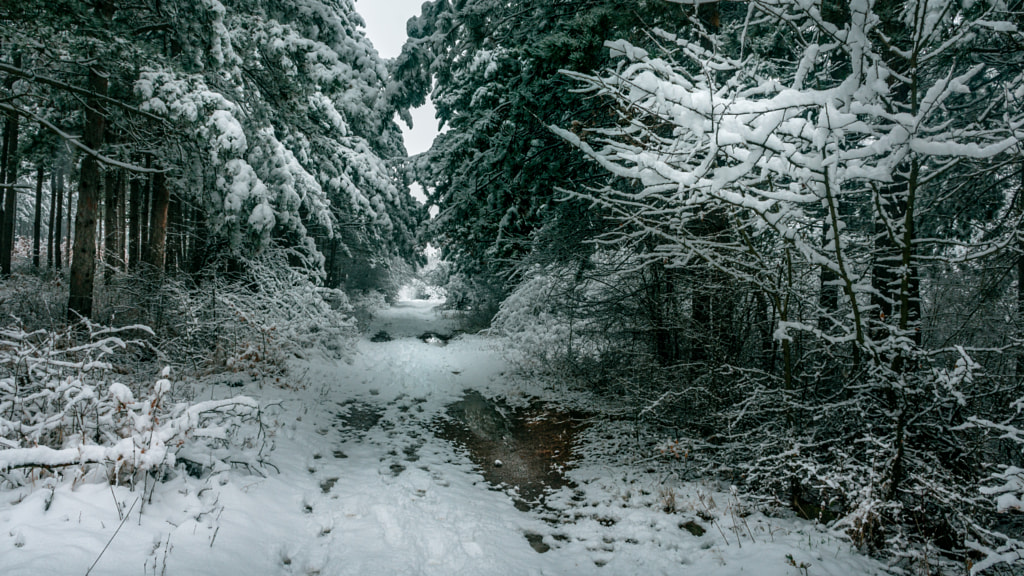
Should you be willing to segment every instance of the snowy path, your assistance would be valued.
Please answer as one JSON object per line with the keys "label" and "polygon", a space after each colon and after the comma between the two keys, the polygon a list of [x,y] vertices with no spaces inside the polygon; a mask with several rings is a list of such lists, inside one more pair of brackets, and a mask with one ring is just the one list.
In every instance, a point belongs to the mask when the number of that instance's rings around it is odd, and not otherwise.
{"label": "snowy path", "polygon": [[[591,428],[580,467],[570,473],[578,488],[565,488],[548,499],[547,521],[537,512],[517,510],[510,495],[490,487],[461,450],[433,434],[431,423],[468,389],[515,398],[545,393],[538,383],[509,382],[498,339],[475,336],[454,339],[446,346],[430,345],[416,338],[425,331],[446,332],[450,329],[427,302],[402,302],[381,314],[359,345],[353,363],[302,362],[283,386],[249,382],[241,391],[261,398],[276,431],[271,461],[280,470],[261,477],[237,469],[218,471],[199,480],[182,474],[158,486],[139,515],[138,491],[96,483],[64,483],[56,488],[0,492],[0,575],[83,574],[99,556],[93,574],[132,575],[405,575],[756,574],[770,576],[803,574],[834,575],[878,573],[878,565],[850,551],[848,545],[804,521],[741,516],[729,496],[696,485],[667,482],[662,470],[641,471],[600,455],[615,454],[615,427]],[[371,343],[369,336],[386,329],[393,341]],[[214,387],[217,395],[234,395],[241,390]],[[705,533],[695,536],[684,525],[702,525]],[[123,510],[133,510],[115,537]],[[664,510],[670,496],[676,510]]]}
{"label": "snowy path", "polygon": [[488,389],[497,381],[505,364],[485,339],[456,340],[444,347],[426,344],[416,337],[427,331],[446,331],[426,304],[402,303],[382,315],[368,334],[386,330],[395,340],[388,342],[362,342],[359,357],[352,367],[350,379],[331,391],[312,416],[329,447],[324,451],[312,446],[312,461],[307,464],[324,489],[307,497],[311,509],[309,532],[317,534],[293,552],[297,562],[323,574],[538,574],[536,554],[522,534],[544,528],[538,520],[515,509],[508,495],[492,490],[451,445],[428,432],[429,424],[449,403],[458,399],[466,386]]}

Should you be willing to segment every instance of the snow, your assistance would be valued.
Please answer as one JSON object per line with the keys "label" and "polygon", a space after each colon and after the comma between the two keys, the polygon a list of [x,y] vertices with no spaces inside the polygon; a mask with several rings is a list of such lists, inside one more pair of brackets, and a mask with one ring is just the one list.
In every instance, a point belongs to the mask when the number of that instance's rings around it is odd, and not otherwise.
{"label": "snow", "polygon": [[[240,389],[212,380],[191,384],[196,397],[209,398],[204,407],[225,406],[238,394],[260,399],[273,467],[216,468],[200,479],[187,475],[181,466],[164,483],[109,488],[103,474],[52,482],[0,493],[0,551],[4,575],[84,574],[95,561],[94,574],[261,574],[382,575],[728,574],[793,575],[804,573],[831,575],[882,573],[883,566],[854,552],[843,537],[793,517],[769,517],[747,510],[742,495],[716,483],[682,482],[663,467],[631,464],[632,429],[629,424],[593,423],[582,438],[578,465],[567,473],[577,486],[549,494],[546,509],[520,510],[509,492],[489,486],[464,451],[432,433],[432,424],[468,389],[522,403],[532,397],[586,404],[588,400],[535,379],[515,376],[504,354],[506,341],[496,336],[464,335],[450,339],[447,346],[429,346],[417,337],[425,332],[451,333],[455,324],[436,309],[438,301],[404,300],[378,314],[349,364],[324,359],[295,361],[285,382],[247,381]],[[339,419],[357,405],[381,416],[369,426],[347,426]],[[393,340],[372,343],[368,336],[384,330]],[[706,530],[698,536],[681,527],[691,521]],[[118,387],[110,392],[130,401]]]}

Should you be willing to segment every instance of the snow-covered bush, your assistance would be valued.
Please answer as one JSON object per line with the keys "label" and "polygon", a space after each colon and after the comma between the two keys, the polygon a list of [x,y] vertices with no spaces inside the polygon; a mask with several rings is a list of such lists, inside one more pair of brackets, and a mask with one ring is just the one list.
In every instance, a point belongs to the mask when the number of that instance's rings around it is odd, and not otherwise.
{"label": "snow-covered bush", "polygon": [[145,323],[154,329],[159,350],[189,369],[200,372],[241,371],[263,376],[283,373],[289,356],[303,356],[312,352],[336,358],[344,357],[351,349],[356,333],[351,304],[344,291],[317,286],[315,276],[306,269],[290,266],[286,250],[267,250],[252,258],[231,264],[214,264],[195,278],[166,276],[156,281],[148,275],[119,275],[100,291],[99,317],[108,324]]}
{"label": "snow-covered bush", "polygon": [[593,313],[607,295],[601,284],[576,277],[573,271],[563,265],[536,269],[503,301],[492,323],[492,328],[508,337],[522,367],[566,375],[577,371],[584,365],[602,361],[603,353],[613,349],[620,353],[622,348],[611,344],[622,335],[621,327],[613,328],[604,323],[609,318]]}
{"label": "snow-covered bush", "polygon": [[50,327],[63,322],[66,317],[67,293],[59,277],[53,278],[50,271],[46,271],[40,275],[15,273],[0,280],[0,325],[7,323],[13,318],[18,318],[18,323],[30,329]]}
{"label": "snow-covered bush", "polygon": [[29,332],[14,326],[0,331],[0,485],[21,485],[43,474],[63,473],[73,468],[72,477],[105,476],[112,482],[133,482],[141,473],[172,469],[179,454],[203,466],[240,462],[251,467],[259,464],[262,449],[259,442],[259,404],[249,396],[192,403],[177,389],[167,366],[153,382],[134,382],[123,378],[127,349],[148,345],[142,340],[128,337],[152,337],[152,331],[143,325],[113,329],[86,323],[56,333],[45,330]]}
{"label": "snow-covered bush", "polygon": [[491,327],[506,335],[513,344],[513,349],[529,358],[542,362],[561,361],[568,355],[572,340],[572,319],[562,308],[562,299],[554,296],[566,289],[564,279],[552,274],[540,274],[521,283],[511,295],[503,301]]}
{"label": "snow-covered bush", "polygon": [[419,277],[414,277],[398,290],[398,300],[428,300],[442,302],[446,300],[446,290],[442,287],[430,284]]}
{"label": "snow-covered bush", "polygon": [[379,311],[388,308],[387,298],[385,294],[376,290],[369,290],[356,293],[351,295],[352,314],[360,331],[366,329],[373,318]]}
{"label": "snow-covered bush", "polygon": [[475,332],[489,327],[505,295],[499,281],[485,276],[472,276],[460,273],[450,275],[444,288],[447,295],[445,306],[449,309],[456,311],[460,321],[461,328],[468,332]]}
{"label": "snow-covered bush", "polygon": [[[659,342],[665,326],[680,327],[683,322],[678,304],[659,286],[666,269],[651,266],[627,250],[596,250],[584,263],[538,265],[523,273],[524,279],[501,305],[492,326],[509,337],[525,365],[578,378],[606,390],[626,390],[635,401],[653,400],[661,395],[665,386],[673,386],[665,376],[678,372],[678,358],[665,361]],[[662,397],[662,409],[670,404]]]}
{"label": "snow-covered bush", "polygon": [[216,289],[211,312],[221,319],[220,327],[212,326],[219,334],[219,341],[232,349],[236,359],[253,358],[258,362],[277,357],[281,362],[286,354],[302,355],[312,351],[319,351],[337,359],[349,353],[356,333],[355,321],[350,317],[351,307],[345,292],[316,286],[305,273],[288,265],[286,260],[271,253],[265,253],[247,262],[247,278],[240,282],[222,284]]}

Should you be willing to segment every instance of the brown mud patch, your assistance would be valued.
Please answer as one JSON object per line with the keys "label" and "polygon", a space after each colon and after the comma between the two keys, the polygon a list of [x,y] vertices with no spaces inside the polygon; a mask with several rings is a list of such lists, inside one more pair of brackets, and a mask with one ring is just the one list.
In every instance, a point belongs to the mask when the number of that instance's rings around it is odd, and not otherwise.
{"label": "brown mud patch", "polygon": [[517,507],[524,508],[542,505],[545,493],[571,485],[563,474],[573,464],[573,449],[577,436],[584,429],[586,414],[568,411],[537,401],[523,408],[514,408],[499,400],[489,399],[470,389],[463,399],[450,405],[447,411],[448,418],[437,421],[435,431],[439,437],[464,447],[487,481],[493,485],[515,487],[517,494]]}

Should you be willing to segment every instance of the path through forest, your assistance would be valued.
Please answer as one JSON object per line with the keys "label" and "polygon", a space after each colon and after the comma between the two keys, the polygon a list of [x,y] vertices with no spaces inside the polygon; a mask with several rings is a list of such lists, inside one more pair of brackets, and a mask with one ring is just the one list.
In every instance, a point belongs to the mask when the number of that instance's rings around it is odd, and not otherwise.
{"label": "path through forest", "polygon": [[[262,399],[270,462],[261,468],[217,468],[190,476],[183,467],[149,488],[110,487],[102,482],[63,482],[51,490],[38,486],[5,493],[0,509],[0,575],[84,574],[95,561],[94,574],[131,575],[273,574],[320,575],[455,575],[684,574],[835,575],[880,573],[880,566],[850,550],[844,541],[810,523],[789,517],[768,517],[754,511],[725,485],[682,482],[657,452],[638,446],[632,424],[592,419],[574,440],[574,465],[563,470],[567,482],[547,495],[542,506],[526,507],[510,493],[487,482],[482,473],[489,464],[473,457],[443,429],[461,424],[448,420],[461,400],[463,417],[487,421],[469,425],[494,431],[512,467],[523,448],[501,419],[518,408],[524,414],[539,403],[585,403],[575,392],[514,376],[503,355],[502,338],[472,334],[450,339],[420,339],[424,332],[450,335],[454,326],[435,311],[436,302],[404,301],[381,313],[359,342],[352,362],[298,360],[282,382],[255,380],[193,384],[192,394],[222,396],[244,393]],[[563,444],[544,452],[564,468]],[[499,405],[473,399],[503,397]]]}

